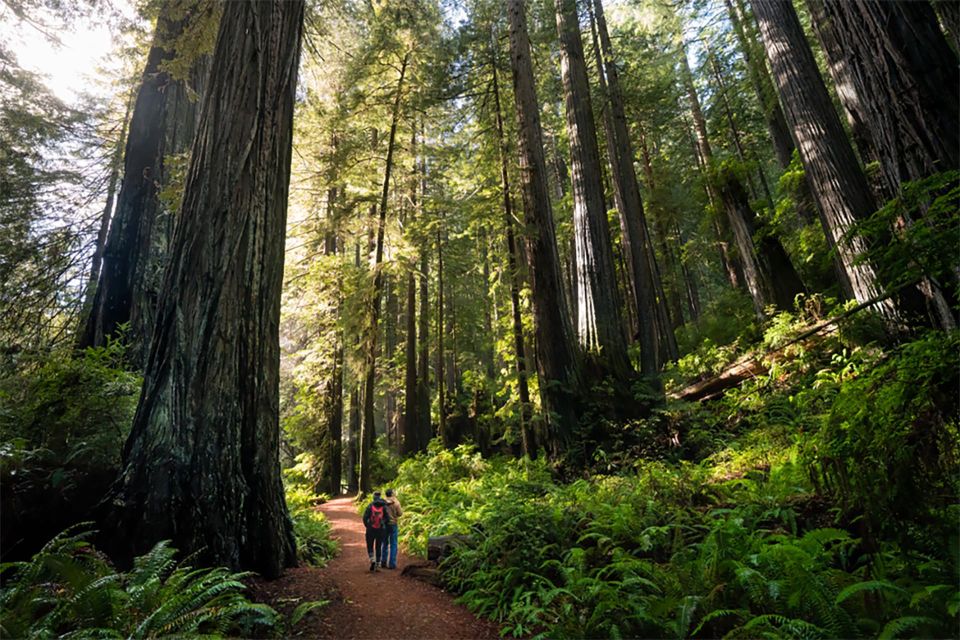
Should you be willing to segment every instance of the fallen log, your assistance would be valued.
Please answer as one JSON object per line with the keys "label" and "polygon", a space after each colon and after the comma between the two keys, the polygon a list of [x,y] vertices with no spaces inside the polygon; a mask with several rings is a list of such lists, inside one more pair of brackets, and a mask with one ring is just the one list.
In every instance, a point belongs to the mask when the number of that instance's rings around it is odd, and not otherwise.
{"label": "fallen log", "polygon": [[431,562],[420,562],[422,563],[408,564],[402,568],[401,575],[420,580],[441,588],[443,587],[441,573],[435,564]]}
{"label": "fallen log", "polygon": [[472,539],[470,535],[456,534],[454,535],[436,536],[428,538],[427,553],[427,557],[429,561],[439,564],[443,559],[449,555],[455,547],[470,543]]}

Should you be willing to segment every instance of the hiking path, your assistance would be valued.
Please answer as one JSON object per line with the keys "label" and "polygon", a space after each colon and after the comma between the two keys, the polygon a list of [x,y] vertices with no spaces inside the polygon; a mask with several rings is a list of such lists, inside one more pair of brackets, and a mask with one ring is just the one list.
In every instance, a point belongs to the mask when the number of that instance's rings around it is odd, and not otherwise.
{"label": "hiking path", "polygon": [[259,600],[289,612],[300,603],[312,600],[331,600],[329,604],[308,614],[293,630],[295,637],[347,640],[387,640],[400,639],[447,640],[494,640],[499,638],[497,626],[491,622],[478,619],[464,607],[455,603],[452,595],[431,585],[401,574],[402,567],[422,560],[400,552],[397,570],[381,569],[370,573],[364,538],[364,527],[352,496],[344,496],[332,500],[319,507],[331,523],[332,535],[340,540],[340,553],[324,567],[302,567],[288,570],[279,580],[258,583],[255,587]]}

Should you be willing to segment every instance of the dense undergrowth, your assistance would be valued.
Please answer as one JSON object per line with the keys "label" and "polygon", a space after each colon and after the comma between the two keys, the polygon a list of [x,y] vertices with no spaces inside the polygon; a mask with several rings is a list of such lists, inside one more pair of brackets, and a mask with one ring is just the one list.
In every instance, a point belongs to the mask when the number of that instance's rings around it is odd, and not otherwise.
{"label": "dense undergrowth", "polygon": [[[953,637],[960,626],[958,575],[958,384],[960,335],[931,332],[890,351],[853,344],[842,329],[808,350],[798,344],[787,360],[711,405],[672,404],[645,424],[633,425],[637,433],[671,430],[667,445],[617,453],[595,452],[595,474],[564,484],[544,461],[483,459],[468,446],[445,452],[438,447],[403,464],[396,483],[406,504],[402,540],[413,551],[422,553],[428,536],[462,532],[472,537],[443,564],[445,579],[470,609],[504,623],[505,632],[516,636],[583,637]],[[782,322],[766,337],[773,343],[788,323]]]}

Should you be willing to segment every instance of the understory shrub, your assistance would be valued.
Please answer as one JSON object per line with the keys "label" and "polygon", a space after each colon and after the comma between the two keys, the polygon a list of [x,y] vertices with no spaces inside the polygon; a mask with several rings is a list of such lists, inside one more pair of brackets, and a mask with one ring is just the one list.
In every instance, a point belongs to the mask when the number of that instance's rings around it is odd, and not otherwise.
{"label": "understory shrub", "polygon": [[176,550],[161,541],[147,554],[136,559],[130,572],[118,572],[103,555],[89,544],[90,532],[67,530],[50,541],[30,561],[9,563],[2,566],[4,585],[0,592],[0,631],[5,638],[152,638],[176,636],[261,636],[282,631],[284,622],[271,607],[247,600],[243,581],[249,574],[232,572],[224,568],[196,568],[175,560]]}
{"label": "understory shrub", "polygon": [[286,502],[293,524],[299,560],[307,565],[322,566],[335,556],[339,548],[338,542],[332,538],[330,525],[325,515],[316,508],[330,498],[326,494],[313,493],[308,485],[291,481],[288,474],[285,492]]}
{"label": "understory shrub", "polygon": [[830,336],[808,351],[801,344],[786,362],[771,363],[771,370],[708,406],[675,404],[664,410],[664,424],[677,425],[679,439],[695,438],[699,444],[693,459],[635,459],[613,475],[594,475],[564,484],[544,460],[484,459],[469,445],[446,451],[437,444],[402,464],[396,484],[406,508],[400,538],[409,551],[424,553],[429,535],[468,534],[471,542],[457,547],[442,565],[444,579],[470,609],[503,623],[504,632],[519,637],[686,637],[775,638],[951,637],[960,624],[958,575],[957,438],[958,333],[923,335],[894,351],[845,344],[841,335]]}

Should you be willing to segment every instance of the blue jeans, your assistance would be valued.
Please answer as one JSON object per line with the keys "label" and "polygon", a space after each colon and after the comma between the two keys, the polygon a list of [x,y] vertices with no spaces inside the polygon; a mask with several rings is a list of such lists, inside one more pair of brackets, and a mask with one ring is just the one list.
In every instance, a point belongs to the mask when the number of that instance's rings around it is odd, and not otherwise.
{"label": "blue jeans", "polygon": [[388,547],[389,553],[387,554],[387,563],[390,568],[396,568],[397,564],[398,546],[398,524],[388,524],[387,527],[386,541],[385,542]]}

